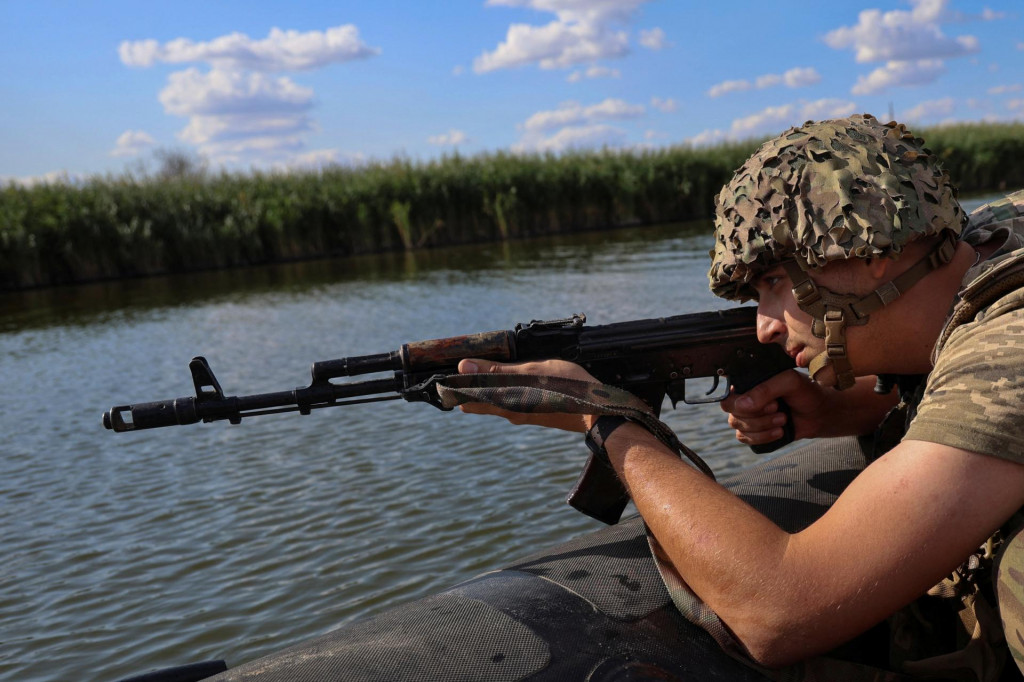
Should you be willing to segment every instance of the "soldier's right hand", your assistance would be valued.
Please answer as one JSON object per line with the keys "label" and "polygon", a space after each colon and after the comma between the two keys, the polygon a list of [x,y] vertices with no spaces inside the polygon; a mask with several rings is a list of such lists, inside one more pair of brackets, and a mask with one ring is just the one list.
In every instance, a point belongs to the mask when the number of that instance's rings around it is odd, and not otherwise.
{"label": "soldier's right hand", "polygon": [[866,434],[873,431],[898,398],[895,394],[879,395],[874,393],[875,377],[859,377],[854,387],[843,391],[823,387],[813,381],[805,374],[796,370],[788,370],[769,379],[743,394],[731,394],[721,402],[722,409],[729,414],[729,424],[736,432],[736,439],[747,445],[770,443],[782,437],[787,417],[778,408],[779,399],[784,400],[789,406],[796,439]]}

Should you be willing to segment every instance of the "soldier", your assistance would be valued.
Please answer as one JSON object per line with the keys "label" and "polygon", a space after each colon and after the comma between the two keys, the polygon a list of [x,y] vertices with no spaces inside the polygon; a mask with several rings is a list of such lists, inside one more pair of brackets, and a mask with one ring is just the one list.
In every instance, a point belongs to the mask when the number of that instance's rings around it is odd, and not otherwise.
{"label": "soldier", "polygon": [[[463,406],[464,411],[497,414],[510,420],[585,432],[603,446],[658,544],[668,585],[696,595],[716,616],[718,641],[755,664],[775,669],[823,654],[888,618],[896,641],[890,668],[909,675],[996,681],[1005,668],[1012,671],[991,591],[978,569],[998,553],[998,532],[1024,504],[1024,197],[1024,191],[965,218],[949,180],[920,140],[899,124],[884,125],[868,115],[795,127],[761,146],[716,198],[715,246],[709,275],[712,291],[728,299],[758,301],[758,340],[781,345],[807,373],[791,370],[721,404],[740,442],[754,444],[776,441],[789,419],[799,439],[871,434],[883,423],[893,448],[878,447],[874,458],[818,521],[790,534],[680,459],[641,426],[618,417],[587,415],[526,415],[479,404]],[[959,642],[939,636],[945,625],[930,623],[917,599],[930,591],[956,596],[965,630]],[[594,381],[580,366],[555,361],[518,366],[467,360],[460,371],[554,374]],[[999,599],[1007,629],[1016,627],[1024,602],[1007,600],[1023,592],[1009,575],[1024,568],[1020,561],[1000,574]],[[825,668],[804,665],[804,678],[829,678]],[[907,636],[913,624],[933,630],[918,642]],[[1024,648],[1024,640],[1013,630],[1010,643]]]}

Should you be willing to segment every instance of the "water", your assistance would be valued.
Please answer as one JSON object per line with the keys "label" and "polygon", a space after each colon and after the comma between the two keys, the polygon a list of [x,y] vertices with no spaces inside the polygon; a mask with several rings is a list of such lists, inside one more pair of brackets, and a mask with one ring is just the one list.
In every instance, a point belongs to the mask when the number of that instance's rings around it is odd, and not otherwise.
{"label": "water", "polygon": [[[426,595],[598,526],[563,503],[586,455],[580,437],[399,401],[248,420],[241,427],[220,423],[123,434],[102,430],[99,414],[113,405],[189,395],[193,390],[186,363],[196,353],[207,356],[227,394],[275,391],[308,384],[311,361],[392,350],[409,341],[512,327],[516,322],[586,313],[592,325],[728,307],[708,292],[705,280],[711,227],[698,223],[446,250],[152,279],[0,296],[0,531],[0,680],[111,680],[157,668],[219,657],[233,666],[316,635],[367,614]],[[717,405],[669,411],[665,420],[719,472],[732,471],[758,458],[735,442]]]}

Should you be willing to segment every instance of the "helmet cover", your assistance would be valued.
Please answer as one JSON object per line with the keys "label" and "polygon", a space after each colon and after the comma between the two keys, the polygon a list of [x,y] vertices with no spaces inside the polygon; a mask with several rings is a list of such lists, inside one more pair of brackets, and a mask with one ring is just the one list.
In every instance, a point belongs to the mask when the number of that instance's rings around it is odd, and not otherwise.
{"label": "helmet cover", "polygon": [[853,258],[898,257],[904,245],[918,238],[949,232],[959,236],[966,217],[957,200],[956,191],[930,151],[903,124],[882,124],[868,113],[843,119],[804,123],[761,145],[716,197],[715,240],[709,277],[711,292],[725,298],[743,300],[756,299],[756,292],[750,283],[758,275],[785,260],[793,259],[804,269],[818,268],[831,261]]}

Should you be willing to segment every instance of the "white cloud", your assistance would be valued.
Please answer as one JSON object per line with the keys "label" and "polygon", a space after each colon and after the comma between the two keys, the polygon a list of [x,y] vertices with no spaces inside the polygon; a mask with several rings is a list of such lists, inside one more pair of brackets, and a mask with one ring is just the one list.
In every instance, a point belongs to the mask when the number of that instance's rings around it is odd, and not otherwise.
{"label": "white cloud", "polygon": [[646,111],[643,105],[629,103],[621,99],[609,98],[597,104],[585,106],[577,102],[565,102],[556,109],[537,112],[519,126],[524,132],[522,139],[512,149],[516,151],[560,151],[576,147],[621,146],[627,137],[626,131],[606,124],[605,121],[634,119],[644,115]]}
{"label": "white cloud", "polygon": [[915,61],[890,61],[884,66],[876,69],[866,76],[860,76],[851,90],[852,94],[863,95],[876,93],[891,87],[896,87],[924,85],[932,82],[947,70],[941,59],[924,59]]}
{"label": "white cloud", "polygon": [[602,78],[621,78],[621,70],[602,66],[595,65],[583,70],[574,71],[567,76],[566,81],[572,83],[578,82],[585,78],[591,79]]}
{"label": "white cloud", "polygon": [[795,125],[806,120],[821,120],[847,117],[856,112],[857,105],[852,102],[836,98],[824,98],[810,102],[801,101],[798,106],[799,119],[789,125]]}
{"label": "white cloud", "polygon": [[127,130],[119,136],[110,155],[115,157],[136,156],[148,150],[156,144],[156,140],[150,135],[143,131],[131,130]]}
{"label": "white cloud", "polygon": [[144,67],[149,67],[159,61],[161,50],[159,42],[152,39],[137,41],[123,41],[118,48],[119,57],[124,64],[129,66]]}
{"label": "white cloud", "polygon": [[752,85],[749,81],[740,79],[741,80],[730,80],[724,81],[713,86],[708,91],[708,96],[712,98],[716,98],[729,93],[746,91],[751,89]]}
{"label": "white cloud", "polygon": [[900,120],[911,122],[919,122],[940,117],[948,116],[953,113],[955,106],[955,100],[951,97],[947,97],[942,99],[925,101],[902,113]]}
{"label": "white cloud", "polygon": [[473,61],[474,72],[483,73],[499,69],[518,67],[536,63],[541,69],[556,69],[607,58],[623,57],[628,51],[628,40],[625,32],[615,32],[599,26],[564,23],[557,21],[541,27],[536,27],[524,24],[514,24],[510,26],[505,40],[492,52],[482,54]]}
{"label": "white cloud", "polygon": [[1008,110],[1013,111],[1017,111],[1024,112],[1024,99],[1014,99],[1007,102],[1006,106]]}
{"label": "white cloud", "polygon": [[852,102],[834,98],[826,98],[813,101],[802,100],[794,103],[766,108],[754,114],[736,119],[732,123],[729,130],[712,129],[706,130],[695,136],[687,139],[688,143],[697,146],[705,145],[726,141],[733,141],[777,133],[782,130],[809,120],[820,120],[847,117],[856,111],[856,105]]}
{"label": "white cloud", "polygon": [[[752,137],[762,131],[775,130],[784,127],[786,123],[795,119],[796,105],[789,104],[775,107],[768,107],[754,114],[734,120],[730,130],[730,136],[734,138]],[[799,117],[805,119],[808,117]]]}
{"label": "white cloud", "polygon": [[1020,50],[1024,50],[1024,42],[1018,42],[1016,45],[1017,49]]}
{"label": "white cloud", "polygon": [[522,7],[556,14],[561,22],[606,23],[611,22],[626,23],[637,8],[651,0],[487,0],[486,5],[492,6]]}
{"label": "white cloud", "polygon": [[794,88],[809,86],[820,82],[821,78],[820,74],[812,67],[798,67],[786,71],[782,76],[782,80],[787,87]]}
{"label": "white cloud", "polygon": [[621,146],[625,143],[627,135],[626,131],[604,124],[596,124],[581,126],[568,126],[549,136],[526,136],[523,140],[512,147],[513,152],[547,151],[558,152],[570,149],[590,148],[606,146],[613,147]]}
{"label": "white cloud", "polygon": [[188,124],[179,134],[180,139],[197,146],[200,153],[219,163],[260,162],[280,162],[293,155],[302,153],[305,135],[316,129],[308,113],[313,103],[313,90],[298,85],[286,77],[273,77],[258,73],[248,73],[215,69],[204,73],[195,68],[170,74],[167,85],[160,93],[159,98],[167,113],[189,118]]}
{"label": "white cloud", "polygon": [[720,129],[709,129],[685,140],[689,144],[693,146],[706,146],[715,144],[724,141],[728,138],[728,134]]}
{"label": "white cloud", "polygon": [[1014,84],[1010,85],[1002,85],[989,88],[987,92],[991,95],[998,95],[1010,93],[1020,92],[1022,88],[1021,84]]}
{"label": "white cloud", "polygon": [[158,97],[167,114],[188,118],[188,124],[177,134],[180,139],[196,146],[201,154],[220,164],[245,163],[278,167],[309,165],[311,159],[319,163],[329,158],[333,150],[305,151],[305,138],[317,127],[309,115],[314,103],[314,91],[285,76],[269,75],[274,72],[313,70],[332,64],[370,57],[381,51],[362,42],[355,25],[342,25],[322,31],[303,32],[273,28],[265,39],[256,40],[237,32],[201,42],[180,38],[161,44],[156,40],[125,41],[118,47],[122,62],[128,66],[147,67],[155,64],[199,62],[209,66],[208,70],[192,67],[170,74]]}
{"label": "white cloud", "polygon": [[268,149],[268,142],[263,138],[274,137],[282,138],[282,147],[290,148],[297,145],[302,135],[314,131],[315,127],[311,119],[304,115],[262,115],[258,111],[238,114],[226,114],[211,116],[192,116],[187,126],[178,134],[182,140],[199,146],[202,153],[215,157],[218,143],[228,143],[232,149],[239,150],[245,148],[244,141],[248,139],[254,139],[253,148]]}
{"label": "white cloud", "polygon": [[488,0],[488,5],[495,6],[525,7],[556,14],[556,20],[542,26],[523,24],[510,24],[505,40],[492,51],[483,53],[474,60],[473,68],[476,73],[484,73],[500,69],[536,65],[543,69],[566,68],[599,60],[625,56],[629,51],[629,40],[626,32],[612,28],[627,22],[638,7],[650,0]]}
{"label": "white cloud", "polygon": [[529,117],[521,126],[528,132],[538,132],[554,129],[559,127],[606,120],[619,120],[639,117],[645,113],[645,108],[641,105],[630,104],[621,99],[608,98],[600,103],[585,107],[576,102],[567,102],[561,105],[558,109],[538,112]]}
{"label": "white cloud", "polygon": [[585,73],[586,77],[591,79],[600,78],[621,78],[621,71],[613,68],[595,65],[586,69]]}
{"label": "white cloud", "polygon": [[441,146],[454,146],[466,143],[469,139],[465,132],[455,129],[451,129],[446,133],[428,137],[428,143]]}
{"label": "white cloud", "polygon": [[664,31],[660,28],[656,28],[649,30],[640,30],[639,43],[646,48],[657,51],[666,48],[668,45]]}
{"label": "white cloud", "polygon": [[206,62],[219,69],[241,69],[260,72],[309,70],[335,63],[370,57],[380,53],[379,49],[366,45],[359,36],[358,27],[348,24],[321,31],[300,32],[275,28],[263,40],[255,40],[242,33],[231,33],[206,42],[195,42],[186,38],[179,38],[160,45],[156,40],[123,41],[119,47],[119,54],[123,63],[129,66],[148,67],[158,62],[173,63]]}
{"label": "white cloud", "polygon": [[283,114],[308,110],[312,106],[313,90],[298,85],[286,77],[272,77],[259,73],[248,73],[216,69],[203,73],[194,67],[183,71],[170,74],[167,86],[160,92],[159,99],[168,113],[180,116],[240,114],[253,112]]}
{"label": "white cloud", "polygon": [[826,34],[824,39],[827,45],[835,49],[851,49],[855,51],[856,61],[862,63],[878,61],[902,61],[956,57],[978,52],[979,46],[977,38],[969,35],[950,38],[942,32],[939,23],[946,16],[945,7],[948,0],[911,0],[912,11],[896,10],[886,12],[876,9],[870,9],[860,12],[857,25],[836,29]]}
{"label": "white cloud", "polygon": [[670,113],[675,112],[678,108],[678,104],[676,100],[672,98],[661,98],[656,96],[651,98],[650,103],[653,108],[664,113]]}
{"label": "white cloud", "polygon": [[737,92],[747,91],[753,88],[763,89],[783,84],[791,88],[804,87],[818,83],[821,79],[820,74],[812,67],[798,67],[789,70],[782,74],[767,74],[759,76],[752,83],[746,79],[728,80],[711,87],[707,93],[709,97],[716,98],[726,94]]}

